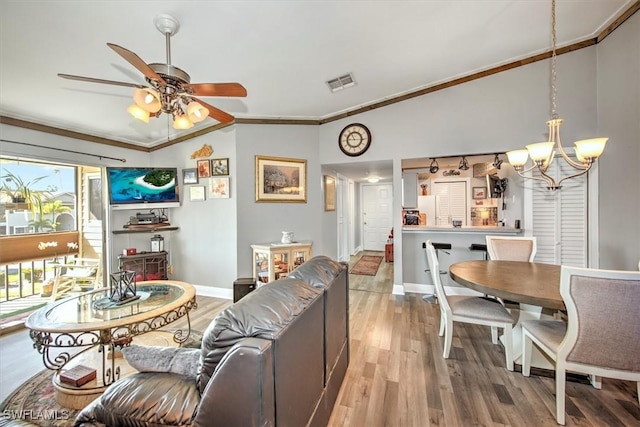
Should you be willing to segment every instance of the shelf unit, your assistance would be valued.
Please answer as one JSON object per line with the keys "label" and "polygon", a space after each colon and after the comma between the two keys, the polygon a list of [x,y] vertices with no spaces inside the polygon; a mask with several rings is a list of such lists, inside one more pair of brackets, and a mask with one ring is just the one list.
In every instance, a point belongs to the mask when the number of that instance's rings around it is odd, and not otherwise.
{"label": "shelf unit", "polygon": [[253,275],[257,280],[259,284],[268,283],[277,279],[284,278],[292,271],[311,257],[311,250],[312,242],[308,241],[301,241],[288,244],[276,243],[252,244],[253,254]]}
{"label": "shelf unit", "polygon": [[145,252],[127,256],[123,255],[118,256],[120,270],[134,271],[135,273],[136,282],[147,280],[167,280],[167,262],[168,252],[164,251],[160,252]]}

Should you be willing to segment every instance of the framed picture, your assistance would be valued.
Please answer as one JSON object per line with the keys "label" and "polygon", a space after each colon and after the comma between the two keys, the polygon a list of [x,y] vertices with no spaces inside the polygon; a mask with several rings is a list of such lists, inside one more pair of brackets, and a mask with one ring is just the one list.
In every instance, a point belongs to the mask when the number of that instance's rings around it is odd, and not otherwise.
{"label": "framed picture", "polygon": [[475,199],[486,199],[486,187],[473,187],[472,190],[472,198]]}
{"label": "framed picture", "polygon": [[197,184],[198,182],[198,178],[197,169],[195,168],[191,168],[187,169],[183,169],[182,172],[183,180],[183,184]]}
{"label": "framed picture", "polygon": [[230,194],[229,177],[219,178],[212,177],[210,180],[209,189],[209,194],[210,198],[230,198]]}
{"label": "framed picture", "polygon": [[335,203],[336,197],[336,182],[334,176],[324,175],[324,203],[325,211],[335,211],[336,207]]}
{"label": "framed picture", "polygon": [[211,176],[222,176],[229,175],[229,158],[220,158],[218,159],[211,159]]}
{"label": "framed picture", "polygon": [[306,171],[307,161],[302,159],[256,156],[256,202],[297,202],[306,203]]}
{"label": "framed picture", "polygon": [[191,201],[204,201],[205,199],[205,186],[201,185],[197,186],[193,186],[189,187],[190,202]]}
{"label": "framed picture", "polygon": [[197,163],[197,174],[198,178],[206,178],[211,176],[211,170],[210,166],[211,166],[210,160],[198,160]]}

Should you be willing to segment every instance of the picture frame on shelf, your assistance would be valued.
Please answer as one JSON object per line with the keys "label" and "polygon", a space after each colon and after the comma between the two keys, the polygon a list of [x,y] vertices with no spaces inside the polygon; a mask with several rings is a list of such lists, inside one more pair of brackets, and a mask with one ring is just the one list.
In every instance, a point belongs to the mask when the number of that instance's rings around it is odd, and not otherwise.
{"label": "picture frame on shelf", "polygon": [[211,165],[210,160],[206,159],[208,160],[197,160],[197,174],[198,178],[207,178],[211,176]]}
{"label": "picture frame on shelf", "polygon": [[473,187],[472,190],[472,198],[475,199],[486,199],[487,194],[487,190],[486,187]]}
{"label": "picture frame on shelf", "polygon": [[230,198],[230,192],[229,177],[210,177],[209,192],[209,198]]}
{"label": "picture frame on shelf", "polygon": [[229,176],[229,158],[218,158],[211,160],[211,176]]}
{"label": "picture frame on shelf", "polygon": [[189,191],[190,201],[204,201],[205,199],[205,186],[203,185],[196,185],[198,186],[193,186],[189,187]]}
{"label": "picture frame on shelf", "polygon": [[335,177],[328,175],[324,175],[324,211],[336,211],[336,182]]}
{"label": "picture frame on shelf", "polygon": [[198,184],[198,176],[197,169],[195,168],[186,168],[188,169],[183,169],[182,172],[183,184]]}
{"label": "picture frame on shelf", "polygon": [[256,202],[292,202],[307,203],[307,198],[306,170],[307,164],[307,159],[302,159],[262,156],[256,155]]}

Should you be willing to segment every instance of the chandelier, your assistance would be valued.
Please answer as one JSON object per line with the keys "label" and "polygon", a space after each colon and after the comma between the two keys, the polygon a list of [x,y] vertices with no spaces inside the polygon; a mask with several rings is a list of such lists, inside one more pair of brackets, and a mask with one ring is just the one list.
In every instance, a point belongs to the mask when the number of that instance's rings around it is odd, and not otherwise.
{"label": "chandelier", "polygon": [[[557,115],[556,97],[557,93],[556,82],[556,21],[555,0],[552,0],[551,16],[552,38],[551,69],[551,105],[552,109],[551,120],[547,121],[549,132],[548,141],[530,144],[526,148],[507,152],[508,161],[521,177],[545,182],[549,190],[559,190],[563,181],[582,175],[588,172],[603,151],[608,138],[593,138],[574,142],[574,151],[577,162],[569,157],[562,145],[560,135],[560,127],[564,121]],[[572,168],[577,169],[576,173],[563,177],[557,182],[547,172],[555,157],[556,149],[561,156]],[[540,171],[540,178],[526,174],[536,168]],[[530,155],[533,164],[529,168],[524,168]]]}

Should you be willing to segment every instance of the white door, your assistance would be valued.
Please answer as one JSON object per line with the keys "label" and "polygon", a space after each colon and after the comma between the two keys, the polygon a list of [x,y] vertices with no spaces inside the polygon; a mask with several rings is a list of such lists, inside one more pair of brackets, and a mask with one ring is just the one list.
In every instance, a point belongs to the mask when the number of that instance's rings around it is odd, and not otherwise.
{"label": "white door", "polygon": [[[532,188],[533,207],[532,218],[532,233],[537,239],[537,253],[535,258],[536,262],[584,267],[588,267],[588,241],[589,219],[587,212],[588,202],[588,179],[586,174],[578,177],[564,181],[561,190],[550,191],[538,182],[534,182]],[[576,172],[561,159],[557,159],[550,166],[548,173],[557,180],[561,177]],[[534,175],[539,177],[539,172]]]}
{"label": "white door", "polygon": [[448,182],[434,181],[432,184],[432,192],[436,197],[436,225],[450,225],[452,220],[461,220],[463,225],[467,225],[467,197],[466,190],[467,186],[466,181],[456,181]]}
{"label": "white door", "polygon": [[374,185],[362,184],[363,228],[363,249],[368,250],[383,251],[392,227],[392,184],[380,184]]}

